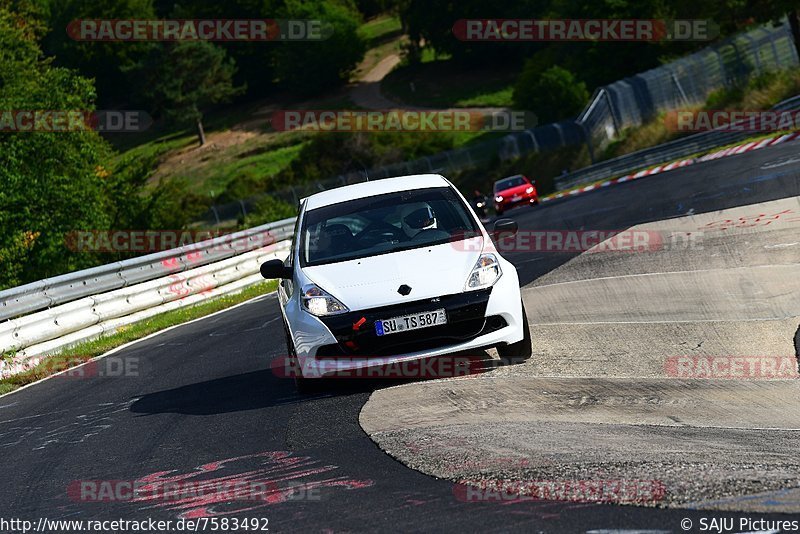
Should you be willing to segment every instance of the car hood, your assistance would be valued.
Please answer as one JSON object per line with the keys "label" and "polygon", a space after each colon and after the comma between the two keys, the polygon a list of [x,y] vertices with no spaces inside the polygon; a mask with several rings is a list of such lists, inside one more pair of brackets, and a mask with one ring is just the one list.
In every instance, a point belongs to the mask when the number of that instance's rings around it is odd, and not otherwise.
{"label": "car hood", "polygon": [[[483,247],[483,237],[475,237],[466,240],[335,263],[302,268],[308,279],[337,298],[352,311],[396,304],[463,292],[468,275],[474,267]],[[400,295],[397,290],[403,283],[413,288],[407,296]]]}
{"label": "car hood", "polygon": [[524,184],[522,185],[496,192],[495,196],[501,195],[505,197],[510,196],[516,194],[520,194],[518,195],[524,194],[526,189],[532,185],[528,184]]}

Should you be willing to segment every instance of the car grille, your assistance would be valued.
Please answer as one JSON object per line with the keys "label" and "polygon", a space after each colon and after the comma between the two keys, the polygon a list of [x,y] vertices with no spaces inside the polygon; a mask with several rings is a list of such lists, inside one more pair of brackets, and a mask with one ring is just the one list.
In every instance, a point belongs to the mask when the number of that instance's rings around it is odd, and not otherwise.
{"label": "car grille", "polygon": [[[492,287],[480,290],[414,301],[397,305],[368,309],[335,316],[320,318],[337,338],[338,344],[320,347],[316,355],[320,358],[385,356],[395,355],[437,348],[467,341],[507,325],[501,316],[486,318],[485,313]],[[448,324],[382,336],[376,334],[374,321],[415,313],[440,309],[446,309]]]}

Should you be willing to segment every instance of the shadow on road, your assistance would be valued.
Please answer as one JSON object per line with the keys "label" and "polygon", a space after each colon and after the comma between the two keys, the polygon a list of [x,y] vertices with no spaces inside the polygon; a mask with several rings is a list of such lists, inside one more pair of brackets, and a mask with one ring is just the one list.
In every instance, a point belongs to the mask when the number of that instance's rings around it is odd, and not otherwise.
{"label": "shadow on road", "polygon": [[[297,404],[318,398],[366,393],[392,386],[441,378],[434,376],[422,378],[398,379],[396,373],[386,373],[387,378],[371,378],[378,374],[371,374],[369,378],[326,378],[321,381],[319,393],[301,394],[296,391],[293,379],[278,376],[270,368],[206,381],[142,395],[130,407],[131,412],[139,414],[179,413],[189,415],[211,415],[261,409],[274,406]],[[479,355],[471,354],[469,370],[460,379],[490,371],[501,363],[482,350]],[[455,354],[427,360],[456,357],[464,354]]]}

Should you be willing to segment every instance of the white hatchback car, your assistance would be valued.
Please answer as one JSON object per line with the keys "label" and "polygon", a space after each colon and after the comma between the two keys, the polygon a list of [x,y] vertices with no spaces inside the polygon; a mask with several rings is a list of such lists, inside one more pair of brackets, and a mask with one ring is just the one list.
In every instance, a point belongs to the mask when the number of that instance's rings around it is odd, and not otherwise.
{"label": "white hatchback car", "polygon": [[[289,255],[285,261],[273,260],[261,265],[261,274],[268,279],[281,279],[278,290],[290,361],[302,372],[294,374],[299,390],[309,387],[309,380],[334,373],[496,346],[502,360],[521,361],[531,356],[531,338],[522,301],[516,268],[497,252],[491,237],[457,189],[442,176],[429,174],[377,180],[320,192],[302,200]],[[517,232],[516,221],[500,219],[495,225],[494,232]]]}

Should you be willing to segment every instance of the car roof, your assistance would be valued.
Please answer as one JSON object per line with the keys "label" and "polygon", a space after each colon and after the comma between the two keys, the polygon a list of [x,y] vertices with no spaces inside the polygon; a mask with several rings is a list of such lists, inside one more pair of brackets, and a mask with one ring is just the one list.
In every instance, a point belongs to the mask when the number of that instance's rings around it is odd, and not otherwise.
{"label": "car roof", "polygon": [[391,178],[381,179],[344,186],[320,192],[303,199],[306,204],[306,210],[314,209],[351,200],[401,191],[438,187],[446,187],[451,185],[445,178],[437,174],[422,174]]}

